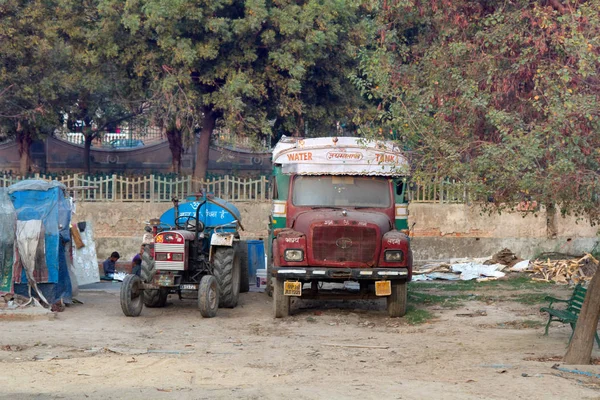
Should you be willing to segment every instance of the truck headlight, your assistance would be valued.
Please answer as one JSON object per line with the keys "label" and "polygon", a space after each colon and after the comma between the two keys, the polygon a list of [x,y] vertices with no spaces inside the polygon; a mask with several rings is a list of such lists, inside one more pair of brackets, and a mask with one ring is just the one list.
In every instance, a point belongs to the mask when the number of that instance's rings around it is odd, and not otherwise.
{"label": "truck headlight", "polygon": [[400,250],[389,250],[385,252],[385,261],[388,262],[399,262],[403,260],[403,252]]}
{"label": "truck headlight", "polygon": [[303,250],[295,249],[284,250],[284,257],[285,261],[293,261],[291,262],[303,261],[304,257]]}

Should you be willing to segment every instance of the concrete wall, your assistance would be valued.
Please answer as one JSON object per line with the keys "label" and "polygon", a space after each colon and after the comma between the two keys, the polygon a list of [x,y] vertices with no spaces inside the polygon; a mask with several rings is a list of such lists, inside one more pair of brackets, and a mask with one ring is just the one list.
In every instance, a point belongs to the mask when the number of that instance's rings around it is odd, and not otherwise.
{"label": "concrete wall", "polygon": [[562,218],[558,212],[555,216],[556,237],[549,240],[545,209],[538,213],[503,212],[502,214],[487,214],[478,207],[461,204],[410,204],[409,227],[414,223],[414,235],[413,248],[415,260],[422,262],[430,260],[443,260],[451,258],[474,257],[483,257],[491,255],[504,248],[508,248],[522,258],[531,258],[543,252],[553,251],[571,254],[579,254],[592,249],[597,240],[598,227],[592,227],[588,221],[570,217]]}
{"label": "concrete wall", "polygon": [[[420,263],[430,260],[444,260],[452,258],[488,256],[504,248],[509,248],[522,258],[529,258],[545,251],[557,251],[565,253],[579,254],[592,249],[596,242],[597,228],[591,226],[585,221],[578,221],[574,218],[555,217],[557,232],[556,239],[547,239],[546,212],[539,213],[537,217],[531,213],[524,215],[520,213],[485,214],[477,207],[458,204],[424,204],[414,203],[409,206],[409,227],[414,223],[413,251],[416,261]],[[139,248],[144,230],[145,222],[152,218],[157,218],[170,207],[171,203],[78,203],[75,218],[80,221],[89,220],[94,223],[94,230],[97,246],[98,257],[103,260],[113,251],[120,251],[123,261],[130,260]],[[245,230],[241,236],[248,238],[266,238],[270,207],[270,202],[254,202],[252,203],[234,203],[240,210]]]}

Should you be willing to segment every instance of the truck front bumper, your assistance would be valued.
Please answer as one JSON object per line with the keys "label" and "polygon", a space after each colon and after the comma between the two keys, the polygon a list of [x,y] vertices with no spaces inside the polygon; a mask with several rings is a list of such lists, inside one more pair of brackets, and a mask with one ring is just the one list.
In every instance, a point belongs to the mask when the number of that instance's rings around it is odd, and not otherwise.
{"label": "truck front bumper", "polygon": [[339,281],[352,280],[366,280],[370,281],[377,280],[408,280],[410,275],[408,268],[337,268],[315,267],[272,267],[272,276],[284,279],[297,280]]}

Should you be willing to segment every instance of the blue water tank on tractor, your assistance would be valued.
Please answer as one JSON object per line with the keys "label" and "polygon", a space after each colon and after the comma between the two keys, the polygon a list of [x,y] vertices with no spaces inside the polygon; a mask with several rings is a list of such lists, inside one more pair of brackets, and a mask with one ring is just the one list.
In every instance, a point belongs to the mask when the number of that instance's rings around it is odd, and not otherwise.
{"label": "blue water tank on tractor", "polygon": [[[205,199],[194,196],[188,196],[185,203],[179,204],[179,217],[195,217],[197,209],[200,205],[199,219],[212,235],[213,229],[219,227],[219,232],[236,232],[237,228],[235,222],[241,220],[239,210],[231,203],[218,198],[211,198],[212,201],[205,201]],[[162,224],[175,227],[175,208],[171,208],[161,215],[160,220]]]}

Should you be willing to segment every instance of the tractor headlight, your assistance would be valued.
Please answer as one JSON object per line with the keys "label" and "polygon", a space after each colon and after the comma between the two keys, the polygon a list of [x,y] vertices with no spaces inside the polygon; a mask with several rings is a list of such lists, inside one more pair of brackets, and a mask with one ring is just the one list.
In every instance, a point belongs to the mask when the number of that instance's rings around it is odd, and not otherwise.
{"label": "tractor headlight", "polygon": [[385,252],[385,261],[388,262],[401,262],[403,259],[403,252],[400,250],[389,250]]}
{"label": "tractor headlight", "polygon": [[303,261],[304,257],[303,250],[295,249],[284,250],[284,257],[285,261],[289,261],[294,262]]}
{"label": "tractor headlight", "polygon": [[173,253],[172,256],[172,261],[183,261],[183,253]]}
{"label": "tractor headlight", "polygon": [[167,254],[165,253],[156,253],[155,256],[155,260],[158,261],[166,261],[167,259]]}

